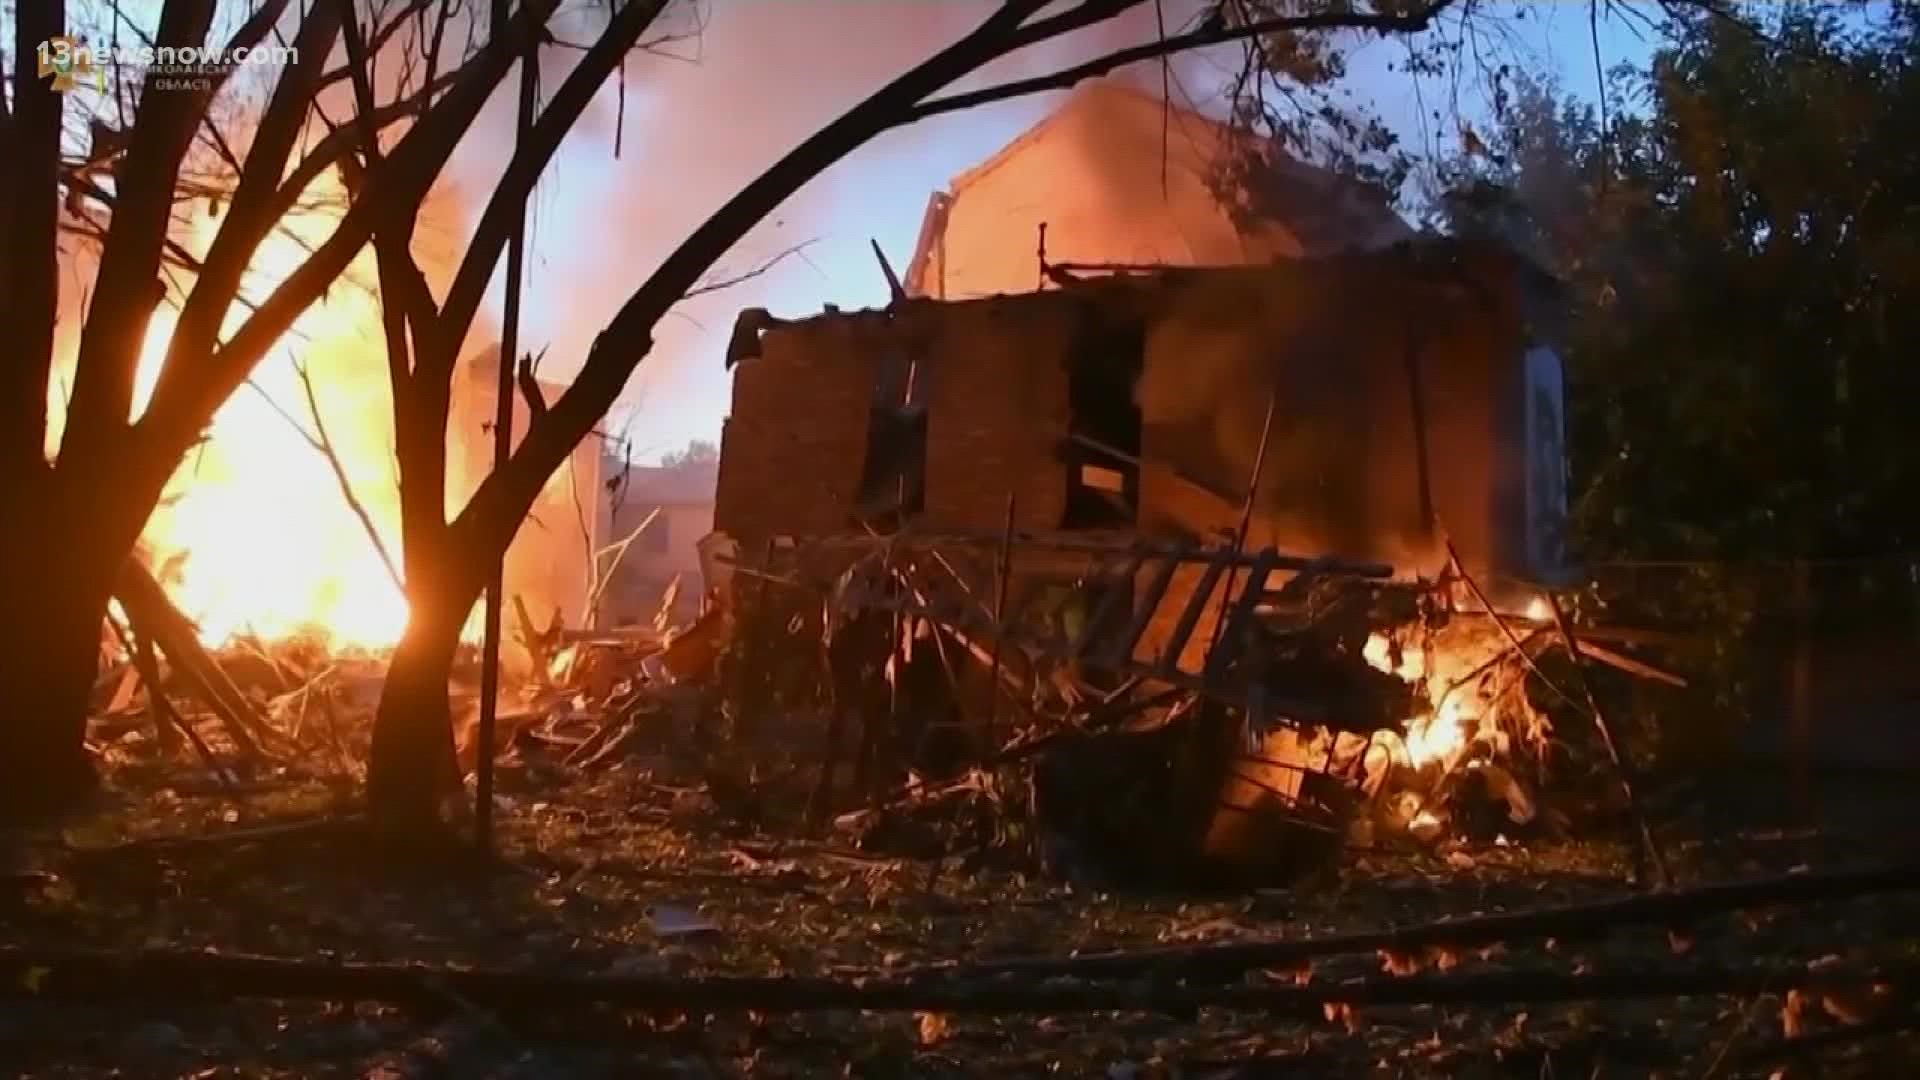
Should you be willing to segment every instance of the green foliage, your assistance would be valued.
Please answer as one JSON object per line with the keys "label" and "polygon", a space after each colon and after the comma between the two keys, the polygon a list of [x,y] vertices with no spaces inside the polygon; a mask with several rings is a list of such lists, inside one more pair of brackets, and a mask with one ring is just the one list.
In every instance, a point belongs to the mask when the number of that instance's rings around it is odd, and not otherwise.
{"label": "green foliage", "polygon": [[[1258,138],[1247,140],[1220,180],[1230,190],[1243,191],[1273,170],[1273,152],[1324,166],[1368,184],[1390,198],[1398,196],[1414,162],[1397,135],[1364,100],[1344,85],[1348,72],[1346,53],[1360,37],[1351,29],[1269,32],[1247,43],[1228,87],[1234,127]],[[1443,14],[1450,4],[1433,0],[1229,0],[1217,6],[1215,17],[1242,26],[1285,17],[1342,14],[1411,17],[1430,9]],[[1446,69],[1445,47],[1416,42],[1417,35],[1403,35],[1396,40],[1407,48],[1408,64],[1429,74]]]}
{"label": "green foliage", "polygon": [[1697,644],[1667,659],[1694,677],[1693,690],[1661,702],[1665,723],[1642,729],[1637,745],[1697,749],[1728,737],[1758,680],[1777,670],[1779,643],[1800,615],[1789,562],[1835,559],[1812,574],[1812,607],[1827,612],[1819,631],[1850,633],[1912,619],[1912,587],[1882,587],[1908,572],[1881,559],[1920,549],[1920,440],[1910,434],[1912,404],[1920,392],[1920,37],[1911,6],[1878,9],[1872,23],[1857,4],[1745,9],[1763,20],[1751,27],[1722,16],[1680,14],[1667,24],[1668,41],[1644,70],[1617,72],[1605,95],[1614,115],[1564,100],[1549,83],[1520,79],[1487,148],[1442,169],[1439,217],[1452,230],[1492,232],[1532,254],[1566,282],[1574,311],[1566,350],[1576,549],[1594,571],[1581,616],[1617,624],[1677,626],[1699,631]]}
{"label": "green foliage", "polygon": [[1560,104],[1550,86],[1522,82],[1491,155],[1455,163],[1448,172],[1443,211],[1455,229],[1501,229],[1569,282],[1577,315],[1568,353],[1577,537],[1587,558],[1753,560],[1869,556],[1920,548],[1920,508],[1908,493],[1920,477],[1920,442],[1907,434],[1907,404],[1920,389],[1920,311],[1910,302],[1920,284],[1920,68],[1920,37],[1904,12],[1864,29],[1818,6],[1780,8],[1759,30],[1715,16],[1681,18],[1648,69],[1619,77],[1612,99],[1638,106],[1603,129],[1592,107]]}

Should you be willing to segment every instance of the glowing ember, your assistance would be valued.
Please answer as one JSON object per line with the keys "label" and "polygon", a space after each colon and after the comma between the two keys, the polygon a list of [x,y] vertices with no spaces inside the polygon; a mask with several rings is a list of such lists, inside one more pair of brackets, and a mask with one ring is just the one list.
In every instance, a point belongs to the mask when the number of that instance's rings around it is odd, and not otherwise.
{"label": "glowing ember", "polygon": [[[1466,746],[1468,737],[1460,695],[1447,696],[1438,712],[1425,712],[1408,719],[1404,740],[1410,765],[1417,769],[1435,761],[1447,764]],[[1445,693],[1446,683],[1429,670],[1424,651],[1416,647],[1401,647],[1396,658],[1393,641],[1381,633],[1369,635],[1362,656],[1374,668],[1427,688],[1430,699],[1438,699]]]}
{"label": "glowing ember", "polygon": [[1496,661],[1510,651],[1506,638],[1491,625],[1456,623],[1425,638],[1426,648],[1405,645],[1396,650],[1393,639],[1379,632],[1369,636],[1362,657],[1374,668],[1411,682],[1424,691],[1427,706],[1406,720],[1403,736],[1407,764],[1417,770],[1435,764],[1445,773],[1464,763],[1477,743],[1500,754],[1506,751],[1510,736],[1496,716],[1518,709],[1519,725],[1531,736],[1544,730],[1545,720],[1531,709],[1517,680],[1501,678]]}

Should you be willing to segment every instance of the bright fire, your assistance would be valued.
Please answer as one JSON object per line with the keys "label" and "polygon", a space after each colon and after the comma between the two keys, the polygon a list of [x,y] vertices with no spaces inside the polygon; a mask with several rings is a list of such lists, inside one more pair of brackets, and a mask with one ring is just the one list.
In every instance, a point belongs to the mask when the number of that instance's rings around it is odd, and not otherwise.
{"label": "bright fire", "polygon": [[[306,312],[255,372],[252,388],[243,388],[216,414],[208,441],[185,461],[142,537],[175,602],[200,624],[203,638],[214,644],[249,633],[268,639],[320,631],[335,645],[388,646],[398,641],[408,616],[404,597],[348,503],[326,459],[306,438],[318,430],[295,362],[308,369],[324,430],[354,490],[391,551],[398,551],[398,493],[394,475],[389,396],[377,298],[370,286],[370,269],[363,259],[322,301]],[[262,244],[251,270],[247,294],[262,297],[308,255],[302,244],[318,243],[332,227],[327,216],[312,213],[290,223],[291,236],[277,232]],[[159,372],[175,320],[174,308],[162,306],[149,325],[136,388],[135,412],[144,407]],[[196,240],[209,240],[216,223],[203,216],[195,222]],[[229,330],[248,314],[238,307]]]}
{"label": "bright fire", "polygon": [[[409,615],[403,592],[343,492],[329,460],[316,446],[321,426],[353,493],[394,559],[401,557],[399,498],[388,374],[373,258],[364,251],[318,303],[306,310],[256,368],[251,379],[216,413],[206,439],[182,463],[141,537],[145,556],[176,605],[200,626],[202,640],[214,647],[248,635],[267,640],[316,635],[333,648],[387,649],[399,641]],[[332,178],[333,191],[309,189],[307,202],[260,245],[224,330],[228,334],[331,233],[343,195]],[[591,538],[537,530],[518,539],[507,571],[509,586],[537,611],[559,603],[577,618],[579,605],[561,585],[580,591],[566,560],[591,547]],[[178,289],[151,317],[137,369],[132,416],[144,412],[160,375],[177,317]],[[450,418],[447,487],[451,510],[470,495],[485,467],[460,440],[492,438],[460,414]],[[64,323],[59,332],[64,366],[49,390],[49,454],[58,448],[77,345],[76,323]],[[552,521],[572,521],[577,513],[571,463],[551,476],[536,509]],[[195,254],[204,254],[220,226],[216,211],[196,202],[192,219],[174,238]],[[466,634],[478,640],[478,606]],[[62,304],[84,304],[83,296],[62,294]],[[310,377],[314,402],[299,372],[303,367]]]}
{"label": "bright fire", "polygon": [[[1511,653],[1511,642],[1491,620],[1457,620],[1425,637],[1423,646],[1403,642],[1396,659],[1392,639],[1380,632],[1369,635],[1362,656],[1374,669],[1398,676],[1425,691],[1427,706],[1406,721],[1403,739],[1409,764],[1417,770],[1434,763],[1444,773],[1461,765],[1478,745],[1491,746],[1495,756],[1505,753],[1515,732],[1525,739],[1543,736],[1547,720],[1526,703],[1522,683],[1511,677],[1512,665],[1497,662]],[[1526,610],[1529,619],[1551,618],[1546,601],[1536,597]]]}
{"label": "bright fire", "polygon": [[[334,646],[384,647],[398,642],[408,614],[403,596],[346,500],[327,460],[308,440],[317,428],[295,361],[309,371],[324,428],[355,493],[396,558],[399,552],[398,499],[387,372],[371,258],[363,256],[291,329],[255,370],[251,387],[242,387],[216,415],[206,440],[184,460],[141,538],[146,555],[175,603],[200,625],[203,639],[214,646],[249,633],[268,640],[317,631]],[[262,299],[331,232],[335,219],[326,190],[309,189],[308,202],[260,245],[242,289],[246,302]],[[177,291],[152,316],[137,369],[132,414],[147,408],[177,317]],[[61,348],[66,366],[50,391],[49,451],[58,446],[77,341],[74,323],[63,324]],[[191,252],[204,253],[220,223],[202,202],[176,239]],[[233,305],[225,330],[230,333],[250,314],[245,301]],[[63,304],[85,302],[79,295],[62,298]]]}
{"label": "bright fire", "polygon": [[1445,653],[1437,656],[1435,664],[1429,666],[1424,650],[1414,646],[1403,646],[1396,665],[1391,642],[1383,633],[1369,635],[1363,653],[1364,659],[1377,670],[1395,675],[1426,690],[1429,701],[1440,701],[1438,711],[1425,711],[1408,719],[1404,739],[1411,765],[1417,770],[1432,762],[1440,762],[1443,768],[1450,768],[1467,746],[1471,735],[1469,726],[1477,717],[1468,715],[1467,695],[1457,692],[1449,695],[1445,693],[1452,680],[1439,669],[1457,670],[1456,678],[1472,668],[1473,664],[1450,663]]}

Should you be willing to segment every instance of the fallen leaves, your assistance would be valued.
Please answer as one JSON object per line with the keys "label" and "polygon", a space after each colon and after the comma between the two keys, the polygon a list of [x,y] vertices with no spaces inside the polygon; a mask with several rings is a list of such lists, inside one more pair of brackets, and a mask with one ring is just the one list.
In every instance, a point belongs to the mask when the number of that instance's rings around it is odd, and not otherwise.
{"label": "fallen leaves", "polygon": [[[483,896],[462,885],[402,892],[370,884],[352,870],[329,883],[326,858],[273,859],[197,847],[168,855],[163,877],[149,870],[145,885],[69,874],[70,866],[105,864],[98,855],[48,862],[80,885],[75,910],[56,913],[83,939],[250,949],[530,966],[629,974],[820,973],[912,968],[940,960],[1084,952],[1184,939],[1312,937],[1425,922],[1439,915],[1569,902],[1618,891],[1617,855],[1600,845],[1472,850],[1472,874],[1448,874],[1434,855],[1371,854],[1369,873],[1350,866],[1339,890],[1297,890],[1250,901],[1098,893],[999,869],[861,857],[817,844],[767,841],[716,824],[710,807],[683,824],[663,820],[681,792],[663,760],[646,768],[606,768],[584,783],[540,792],[545,808],[502,816],[504,861],[536,872],[503,874]],[[1410,1049],[1446,1054],[1448,1075],[1501,1054],[1530,1071],[1544,1053],[1603,1031],[1685,1057],[1724,1039],[1723,1011],[1744,999],[1707,996],[1653,1004],[1521,1002],[1506,1010],[1315,1004],[1299,1027],[1264,1013],[1210,1008],[1172,1018],[1148,1011],[963,1019],[956,1013],[839,1013],[808,1017],[693,1018],[676,1037],[723,1060],[754,1060],[765,1075],[830,1075],[846,1060],[896,1075],[1032,1074],[1049,1065],[1056,1075],[1244,1075],[1247,1059],[1312,1057],[1311,1075],[1356,1075],[1375,1059],[1406,1067]],[[1536,940],[1480,948],[1332,957],[1265,970],[1271,984],[1338,988],[1347,979],[1495,966],[1505,971],[1648,970],[1669,966],[1674,943],[1658,925],[1549,952]],[[1914,907],[1903,900],[1812,919],[1780,919],[1749,939],[1734,919],[1706,920],[1682,934],[1698,959],[1813,955],[1836,940],[1874,950],[1908,933]],[[1890,1004],[1891,991],[1862,985],[1852,994],[1824,989],[1796,1003],[1802,1031],[1856,1023]],[[282,1045],[321,1044],[355,1020],[351,1009],[328,1017],[279,1011],[268,1026]],[[284,1075],[324,1074],[326,1050],[279,1058]],[[547,1062],[546,1075],[621,1074],[570,1060]],[[205,1024],[185,1019],[188,1050],[210,1045]],[[108,912],[102,904],[135,894],[143,907]],[[37,983],[60,975],[27,972],[13,977]],[[675,930],[717,927],[681,941]]]}

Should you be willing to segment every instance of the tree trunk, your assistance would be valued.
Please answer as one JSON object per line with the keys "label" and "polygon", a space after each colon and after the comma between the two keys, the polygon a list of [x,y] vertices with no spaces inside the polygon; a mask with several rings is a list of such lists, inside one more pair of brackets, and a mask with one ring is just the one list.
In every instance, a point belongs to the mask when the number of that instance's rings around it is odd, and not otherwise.
{"label": "tree trunk", "polygon": [[459,619],[441,619],[428,598],[415,596],[413,618],[391,661],[377,709],[373,728],[368,781],[368,816],[378,831],[402,849],[436,843],[441,835],[441,808],[446,797],[458,790],[459,780],[452,734],[448,686],[458,641]]}
{"label": "tree trunk", "polygon": [[44,521],[25,536],[17,527],[4,545],[5,557],[0,563],[0,594],[8,610],[0,620],[0,819],[14,820],[54,813],[77,806],[94,790],[98,778],[84,744],[91,690],[98,673],[100,638],[115,559],[103,552],[106,545],[69,536],[85,530],[57,530]]}

